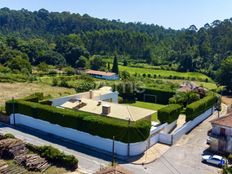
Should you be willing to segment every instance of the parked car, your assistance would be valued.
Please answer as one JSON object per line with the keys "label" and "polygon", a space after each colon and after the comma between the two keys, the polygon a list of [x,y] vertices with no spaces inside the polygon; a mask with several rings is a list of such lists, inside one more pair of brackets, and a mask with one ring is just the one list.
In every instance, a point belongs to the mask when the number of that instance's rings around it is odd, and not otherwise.
{"label": "parked car", "polygon": [[226,163],[226,159],[225,159],[222,157],[218,155],[203,155],[202,158],[202,162],[203,162],[215,165],[219,167],[223,167]]}

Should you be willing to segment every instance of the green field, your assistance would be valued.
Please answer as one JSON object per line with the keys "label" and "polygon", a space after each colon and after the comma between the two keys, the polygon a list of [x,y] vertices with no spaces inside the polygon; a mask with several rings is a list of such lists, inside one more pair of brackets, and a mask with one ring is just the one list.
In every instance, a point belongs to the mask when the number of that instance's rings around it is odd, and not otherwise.
{"label": "green field", "polygon": [[[166,106],[164,105],[158,104],[146,102],[137,101],[134,103],[129,104],[129,105],[138,107],[142,108],[149,109],[157,111],[162,108]],[[152,115],[152,120],[154,121],[158,121],[157,116],[157,112]]]}
{"label": "green field", "polygon": [[119,65],[119,70],[122,71],[126,70],[127,71],[132,74],[136,74],[135,73],[143,75],[144,74],[151,74],[153,76],[155,73],[158,77],[160,74],[161,78],[163,77],[167,77],[167,78],[171,76],[173,77],[174,76],[181,78],[195,78],[196,80],[200,80],[204,81],[205,79],[209,79],[207,80],[212,81],[211,78],[201,73],[195,72],[180,72],[174,71],[162,70],[158,70],[143,68],[139,68],[124,66]]}

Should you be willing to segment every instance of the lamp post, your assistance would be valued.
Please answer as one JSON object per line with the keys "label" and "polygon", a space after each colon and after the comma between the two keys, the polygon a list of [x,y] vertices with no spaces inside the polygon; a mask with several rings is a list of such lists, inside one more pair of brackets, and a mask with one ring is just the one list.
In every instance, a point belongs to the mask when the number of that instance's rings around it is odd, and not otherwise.
{"label": "lamp post", "polygon": [[113,140],[112,149],[112,162],[111,166],[114,166],[115,156],[115,152],[114,154],[115,148],[115,136],[113,136]]}

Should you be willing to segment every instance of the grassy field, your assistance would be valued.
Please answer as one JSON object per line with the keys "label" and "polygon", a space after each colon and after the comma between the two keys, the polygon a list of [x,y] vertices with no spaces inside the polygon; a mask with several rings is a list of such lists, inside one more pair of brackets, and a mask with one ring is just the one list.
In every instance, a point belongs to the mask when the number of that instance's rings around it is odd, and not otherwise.
{"label": "grassy field", "polygon": [[161,78],[164,77],[174,76],[182,78],[195,78],[197,80],[203,80],[203,82],[206,78],[210,81],[212,81],[211,78],[201,73],[195,72],[180,72],[174,71],[162,70],[158,70],[143,68],[137,68],[125,66],[121,66],[120,64],[119,69],[120,71],[124,71],[125,70],[132,74],[136,74],[135,73],[143,75],[144,74],[151,74],[153,76],[155,73],[158,77],[160,74]]}
{"label": "grassy field", "polygon": [[[166,106],[164,105],[158,104],[145,102],[137,101],[135,102],[137,103],[128,104],[130,105],[142,108],[154,110],[156,111]],[[157,116],[157,112],[152,115],[152,120],[154,121],[158,121]]]}
{"label": "grassy field", "polygon": [[54,87],[47,85],[43,84],[29,83],[0,83],[0,106],[5,104],[5,102],[13,97],[16,98],[22,98],[36,92],[43,92],[45,96],[46,95],[49,95],[53,97],[57,97],[61,96],[68,95],[76,93],[74,89],[65,88],[59,87]]}

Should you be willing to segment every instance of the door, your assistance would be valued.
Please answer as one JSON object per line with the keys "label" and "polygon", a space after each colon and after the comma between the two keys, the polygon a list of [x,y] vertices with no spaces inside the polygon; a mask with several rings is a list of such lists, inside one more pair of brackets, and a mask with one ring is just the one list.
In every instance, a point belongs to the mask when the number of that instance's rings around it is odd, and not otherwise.
{"label": "door", "polygon": [[219,139],[218,146],[218,150],[221,151],[225,151],[226,149],[226,144],[224,140]]}
{"label": "door", "polygon": [[225,136],[226,129],[224,128],[220,128],[220,136]]}

